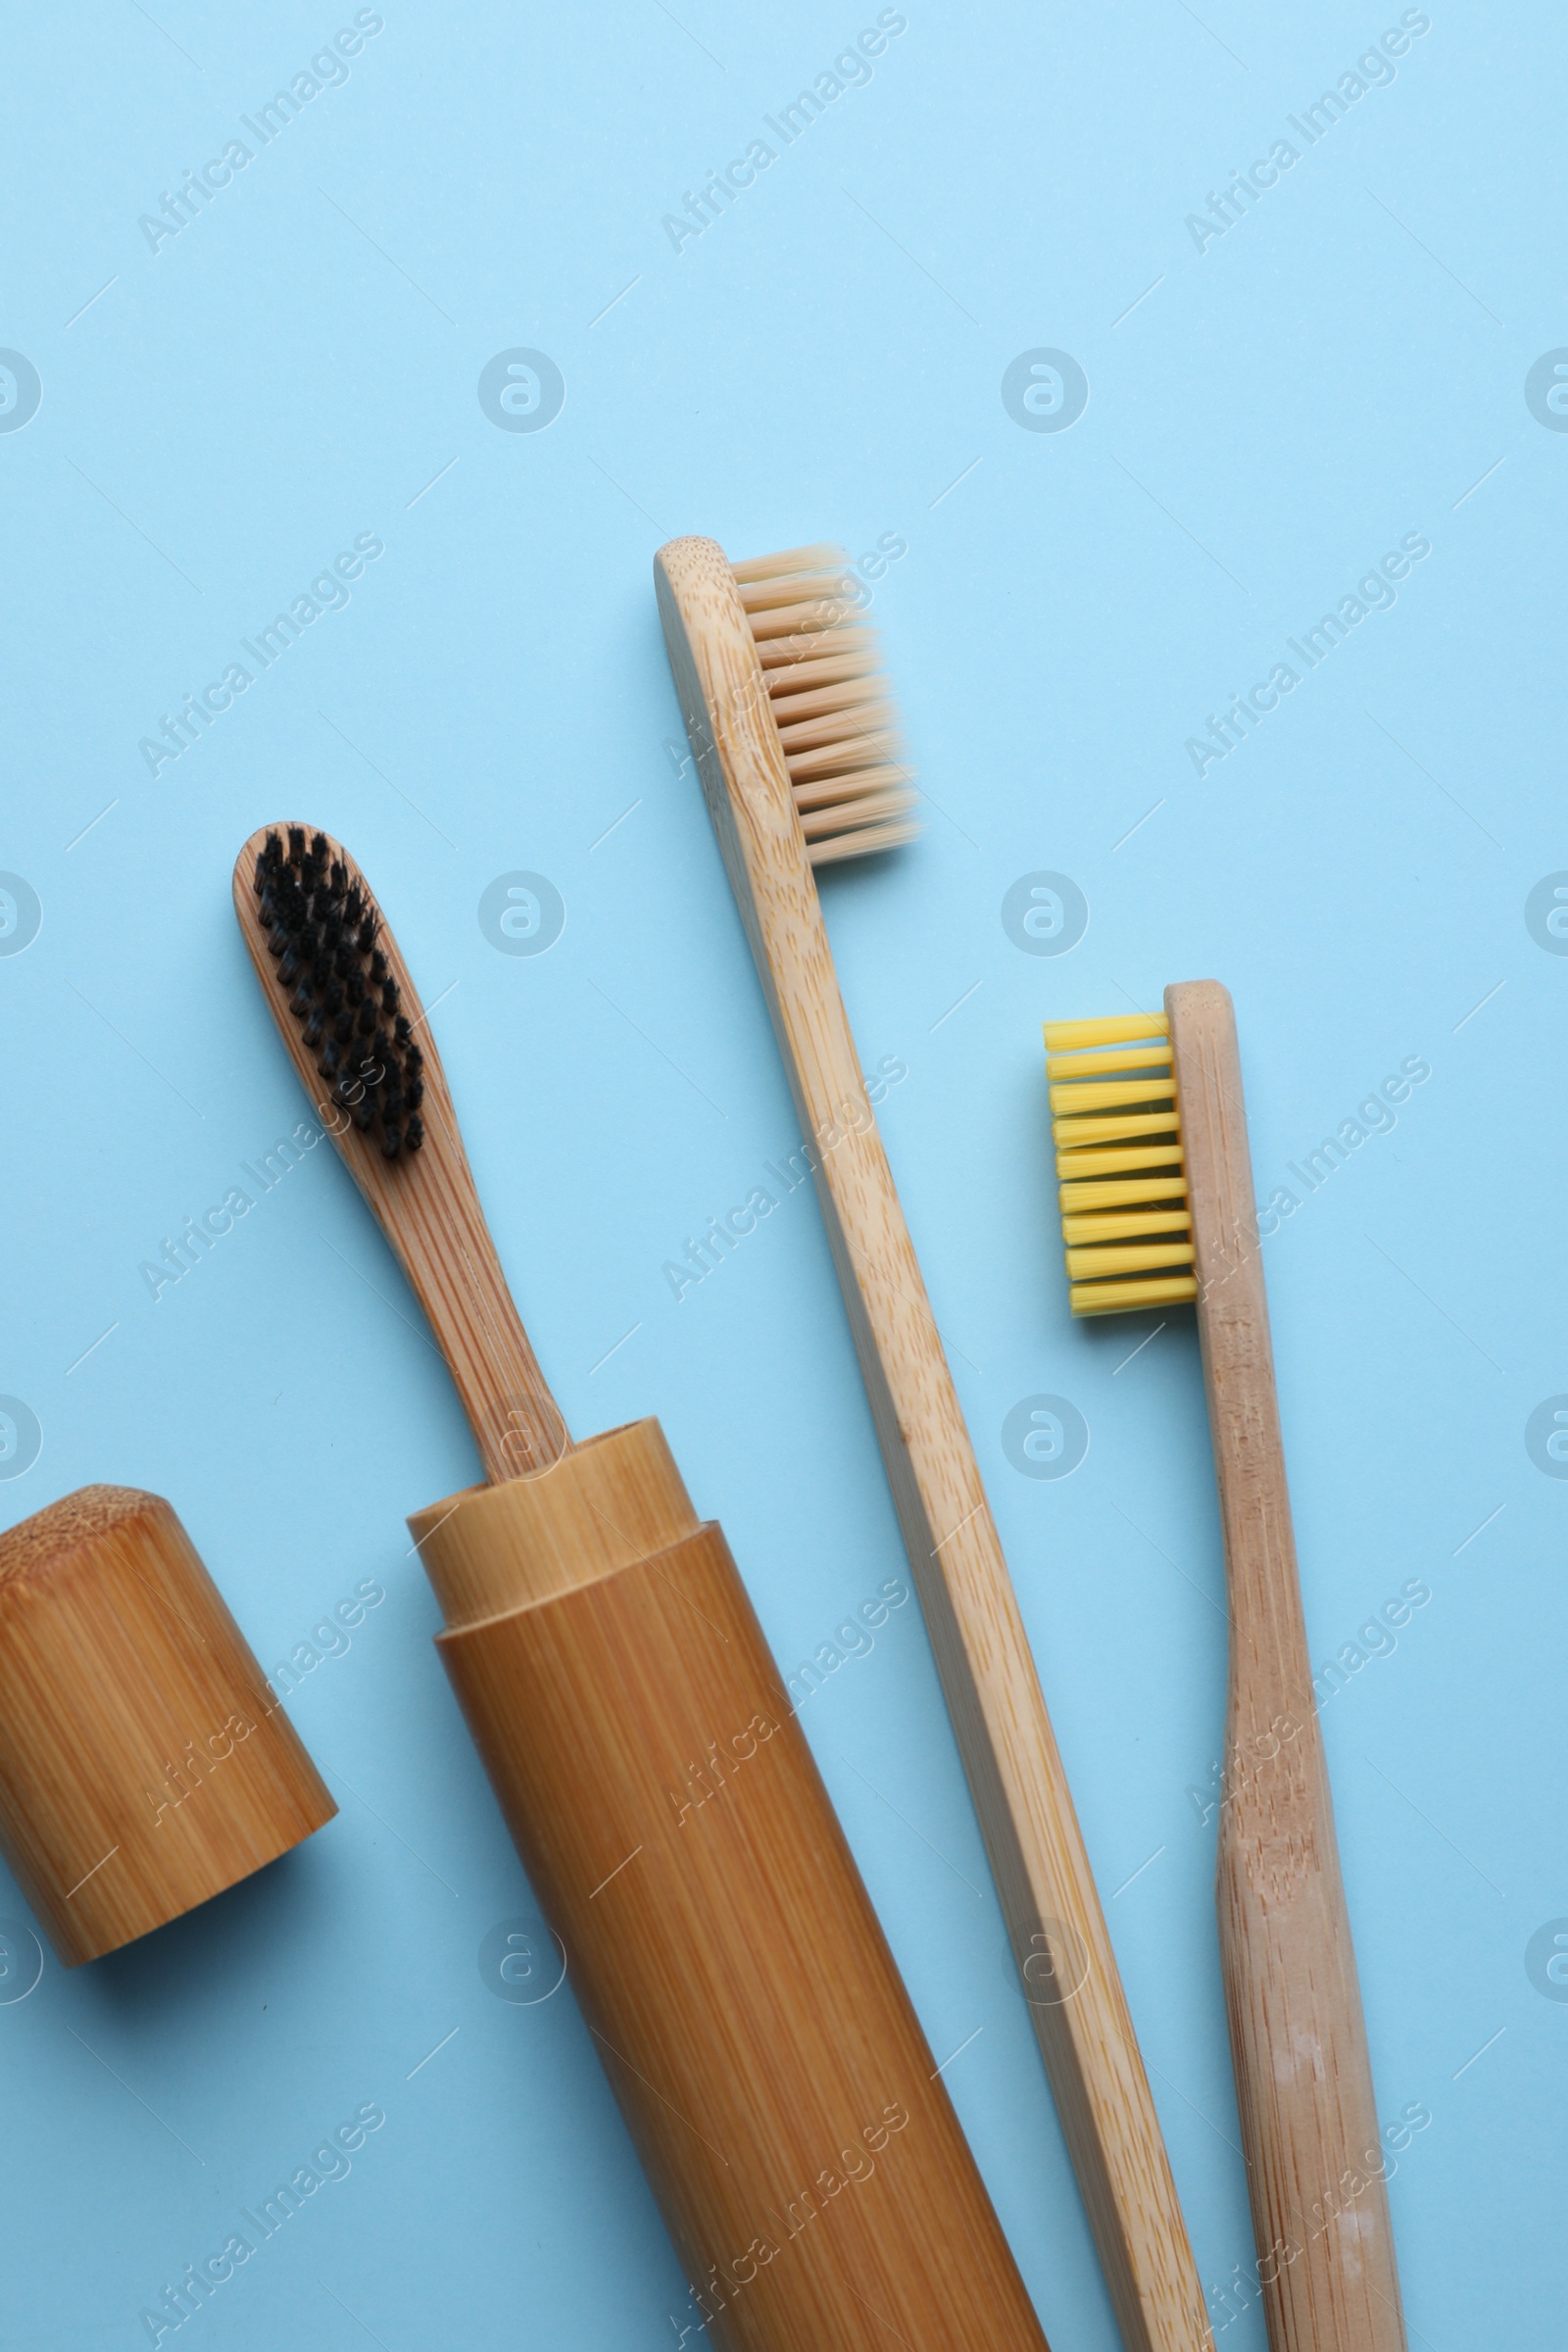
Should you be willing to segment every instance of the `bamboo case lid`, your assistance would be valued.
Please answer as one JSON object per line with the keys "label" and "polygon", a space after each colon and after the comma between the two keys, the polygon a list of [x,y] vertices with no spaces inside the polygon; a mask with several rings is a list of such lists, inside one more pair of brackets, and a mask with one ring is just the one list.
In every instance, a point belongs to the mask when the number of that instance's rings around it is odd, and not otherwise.
{"label": "bamboo case lid", "polygon": [[115,1949],[201,1903],[288,1850],[332,1817],[337,1809],[171,1505],[155,1494],[95,1485],[68,1495],[0,1537],[0,1847],[66,1967]]}

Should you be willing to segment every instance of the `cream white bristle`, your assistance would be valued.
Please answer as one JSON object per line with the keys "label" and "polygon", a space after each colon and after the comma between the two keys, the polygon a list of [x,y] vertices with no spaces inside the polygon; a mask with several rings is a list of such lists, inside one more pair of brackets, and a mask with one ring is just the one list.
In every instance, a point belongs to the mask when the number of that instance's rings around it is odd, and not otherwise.
{"label": "cream white bristle", "polygon": [[763,671],[811,864],[816,866],[897,846],[917,836],[911,772],[902,760],[896,710],[880,669],[877,638],[858,611],[863,593],[842,549],[818,544],[731,565]]}

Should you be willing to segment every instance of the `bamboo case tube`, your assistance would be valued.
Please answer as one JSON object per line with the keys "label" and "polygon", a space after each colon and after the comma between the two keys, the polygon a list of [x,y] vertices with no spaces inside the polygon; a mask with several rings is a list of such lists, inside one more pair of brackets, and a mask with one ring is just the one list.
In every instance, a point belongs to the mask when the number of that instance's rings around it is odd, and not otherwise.
{"label": "bamboo case tube", "polygon": [[657,1422],[646,1419],[574,1447],[548,1470],[439,1502],[409,1521],[448,1622],[437,1643],[526,1870],[567,1956],[568,1974],[697,2297],[717,2342],[743,2352],[883,2352],[901,2340],[925,2352],[1043,2350],[1043,2334],[719,1528],[698,1522]]}
{"label": "bamboo case tube", "polygon": [[185,1912],[275,1859],[332,1818],[337,1809],[171,1505],[154,1494],[99,1485],[79,1490],[0,1536],[0,1846],[66,1967],[97,1958]]}

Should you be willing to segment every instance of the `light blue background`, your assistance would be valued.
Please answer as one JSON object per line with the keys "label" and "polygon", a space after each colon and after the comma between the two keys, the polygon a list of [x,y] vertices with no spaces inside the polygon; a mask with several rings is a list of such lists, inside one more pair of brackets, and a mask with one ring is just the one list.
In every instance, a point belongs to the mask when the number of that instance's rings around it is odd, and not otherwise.
{"label": "light blue background", "polygon": [[[387,2125],[188,2328],[211,2347],[670,2346],[695,2315],[571,1998],[510,2007],[479,1983],[482,1936],[530,1902],[429,1641],[437,1619],[402,1517],[477,1474],[443,1370],[343,1168],[320,1150],[156,1304],[137,1269],[303,1112],[232,923],[229,866],[254,825],[300,813],[359,854],[429,1000],[503,1260],[575,1430],[658,1411],[700,1507],[722,1520],[781,1661],[792,1667],[903,1562],[818,1215],[803,1191],[679,1304],[660,1269],[797,1138],[774,1045],[683,744],[648,575],[662,537],[705,530],[740,556],[815,538],[907,540],[873,604],[931,809],[921,844],[824,892],[862,1057],[907,1062],[880,1114],[1069,1765],[1206,2286],[1251,2266],[1200,1797],[1219,1749],[1225,1654],[1215,1505],[1192,1328],[1068,1323],[1050,1173],[1038,1021],[1152,1004],[1168,980],[1217,973],[1236,994],[1261,1192],[1410,1055],[1433,1075],[1266,1246],[1313,1657],[1327,1659],[1410,1577],[1432,1600],[1323,1710],[1382,2115],[1431,2109],[1391,2185],[1413,2344],[1544,2343],[1561,2309],[1567,2014],[1526,1977],[1529,1936],[1568,1908],[1563,1853],[1563,1486],[1527,1457],[1523,1425],[1564,1368],[1560,1046],[1567,966],[1526,931],[1526,894],[1568,860],[1562,807],[1565,439],[1526,410],[1526,369],[1567,339],[1560,225],[1565,37],[1554,10],[1432,6],[1430,30],[1239,223],[1200,252],[1185,222],[1401,14],[1364,0],[1282,16],[1240,1],[906,10],[907,30],[711,227],[677,254],[660,220],[839,54],[876,10],[620,0],[598,12],[399,6],[351,70],[156,254],[136,224],[354,13],[123,0],[9,14],[0,165],[13,235],[1,338],[40,370],[42,409],[0,444],[11,662],[1,862],[39,894],[42,931],[0,968],[7,1057],[2,1388],[40,1416],[42,1454],[0,1497],[7,1523],[94,1479],[170,1496],[268,1667],[366,1576],[390,1595],[292,1704],[343,1808],[308,1848],[182,1924],[1,2011],[6,2348],[90,2352],[147,2341],[137,2315],[363,2101]],[[802,1715],[923,2018],[947,2078],[1056,2352],[1109,2352],[1115,2337],[914,1609]],[[353,591],[156,781],[136,746],[362,531],[387,547]],[[1185,743],[1411,530],[1432,556],[1201,782]],[[1039,867],[1071,874],[1092,909],[1086,937],[1057,960],[1020,954],[999,919],[1008,885]],[[1070,1479],[1026,1481],[1001,1451],[1005,1413],[1038,1391],[1071,1397],[1092,1439]],[[497,955],[475,919],[485,885],[515,867],[549,875],[568,913],[547,956]],[[557,361],[567,399],[545,432],[497,431],[474,391],[486,361],[520,344]],[[1006,365],[1040,345],[1071,352],[1092,391],[1070,431],[1021,431],[999,396]],[[1257,2352],[1255,2310],[1221,2340]]]}

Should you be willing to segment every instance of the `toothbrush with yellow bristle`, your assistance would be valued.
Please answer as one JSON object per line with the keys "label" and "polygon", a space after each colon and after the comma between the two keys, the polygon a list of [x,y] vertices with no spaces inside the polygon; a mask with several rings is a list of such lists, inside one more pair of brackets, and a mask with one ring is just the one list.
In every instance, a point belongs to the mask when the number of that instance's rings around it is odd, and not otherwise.
{"label": "toothbrush with yellow bristle", "polygon": [[666,644],[694,756],[791,1082],[914,1578],[1021,1977],[1127,2352],[1197,2352],[1213,2340],[1150,2087],[1010,1578],[872,1110],[834,970],[812,868],[898,846],[917,830],[892,705],[842,550],[814,547],[733,565],[713,540],[686,537],[661,549],[654,567]]}
{"label": "toothbrush with yellow bristle", "polygon": [[1167,988],[1164,1013],[1044,1025],[1072,1312],[1080,1317],[1196,1303],[1224,1539],[1231,1642],[1217,1876],[1221,1959],[1270,2352],[1404,2352],[1405,2338],[1370,2064],[1304,1629],[1276,1395],[1233,1005],[1223,986],[1204,980]]}

